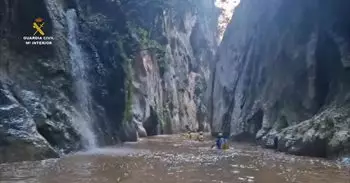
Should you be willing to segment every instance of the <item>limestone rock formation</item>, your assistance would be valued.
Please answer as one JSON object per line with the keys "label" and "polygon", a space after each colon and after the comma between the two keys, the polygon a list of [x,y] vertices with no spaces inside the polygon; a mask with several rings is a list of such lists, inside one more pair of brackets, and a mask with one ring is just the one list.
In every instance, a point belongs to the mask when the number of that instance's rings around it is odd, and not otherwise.
{"label": "limestone rock formation", "polygon": [[350,84],[349,61],[349,12],[346,7],[350,5],[348,1],[342,0],[338,1],[300,0],[293,1],[283,0],[245,0],[239,5],[219,47],[216,61],[209,84],[209,101],[210,119],[213,132],[222,131],[229,133],[236,140],[257,140],[265,146],[300,155],[307,155],[324,157],[349,153],[349,103]]}
{"label": "limestone rock formation", "polygon": [[[1,9],[0,18],[1,25],[0,30],[0,69],[1,97],[2,114],[0,121],[1,147],[0,162],[6,161],[42,159],[49,157],[58,157],[59,154],[81,149],[80,136],[74,128],[72,124],[74,109],[70,100],[72,99],[71,80],[67,67],[68,57],[67,51],[61,51],[67,49],[67,44],[62,36],[67,34],[64,32],[60,32],[62,27],[56,19],[51,19],[57,12],[53,12],[49,11],[49,4],[43,1],[35,1],[31,2],[23,1],[13,1],[1,0],[0,5]],[[24,43],[23,36],[31,36],[34,32],[32,27],[34,19],[39,16],[46,21],[45,32],[56,37],[56,46],[41,47],[27,46]]]}
{"label": "limestone rock formation", "polygon": [[[206,87],[206,83],[209,77],[209,63],[213,58],[216,48],[216,38],[217,20],[218,12],[212,0],[205,0],[203,1],[169,1],[168,10],[161,9],[161,11],[150,15],[146,18],[141,18],[134,21],[139,23],[145,30],[152,30],[147,34],[149,41],[156,40],[161,48],[160,53],[148,48],[153,45],[149,45],[137,52],[136,59],[133,63],[133,79],[132,83],[133,87],[132,106],[132,121],[137,124],[139,130],[144,134],[143,125],[148,135],[153,135],[163,133],[173,133],[185,130],[186,124],[193,130],[209,130],[206,115],[206,109],[203,98]],[[134,33],[136,38],[142,42],[145,36],[136,31]],[[145,14],[138,17],[145,17]],[[151,24],[145,22],[155,22]]]}
{"label": "limestone rock formation", "polygon": [[34,160],[38,158],[57,157],[59,156],[53,149],[49,143],[41,136],[37,130],[36,125],[33,119],[27,109],[23,107],[9,91],[3,86],[1,86],[0,91],[0,98],[1,104],[0,111],[1,121],[0,128],[1,126],[0,135],[0,162],[8,160]]}
{"label": "limestone rock formation", "polygon": [[[173,133],[181,131],[187,123],[194,129],[208,127],[205,116],[206,110],[203,100],[203,95],[209,75],[209,63],[216,49],[216,24],[218,13],[213,0],[179,0],[97,0],[76,1],[70,0],[35,0],[31,1],[9,0],[0,0],[0,82],[2,87],[0,109],[0,163],[6,161],[31,160],[57,156],[61,154],[79,150],[96,142],[100,146],[115,144],[121,141],[135,141],[139,137],[164,133]],[[46,22],[42,28],[46,35],[54,37],[53,44],[48,46],[26,45],[23,36],[33,36],[33,22],[38,16]]]}

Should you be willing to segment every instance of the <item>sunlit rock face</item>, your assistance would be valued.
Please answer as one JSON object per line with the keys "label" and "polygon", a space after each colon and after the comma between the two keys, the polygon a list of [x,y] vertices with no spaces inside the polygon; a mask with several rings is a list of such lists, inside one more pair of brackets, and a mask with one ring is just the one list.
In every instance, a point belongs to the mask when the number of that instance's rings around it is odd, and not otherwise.
{"label": "sunlit rock face", "polygon": [[350,126],[349,117],[349,95],[350,91],[349,72],[349,36],[350,24],[349,13],[346,8],[350,5],[348,1],[303,1],[247,0],[241,2],[235,12],[217,52],[217,58],[209,87],[211,95],[209,108],[211,125],[213,132],[223,131],[230,134],[235,140],[257,140],[265,146],[300,155],[323,156],[329,156],[349,153],[350,144],[349,131]]}
{"label": "sunlit rock face", "polygon": [[218,21],[218,33],[219,35],[218,37],[219,43],[222,39],[227,26],[231,20],[234,10],[238,5],[240,2],[240,0],[216,0],[215,3],[215,5],[219,8],[221,12]]}

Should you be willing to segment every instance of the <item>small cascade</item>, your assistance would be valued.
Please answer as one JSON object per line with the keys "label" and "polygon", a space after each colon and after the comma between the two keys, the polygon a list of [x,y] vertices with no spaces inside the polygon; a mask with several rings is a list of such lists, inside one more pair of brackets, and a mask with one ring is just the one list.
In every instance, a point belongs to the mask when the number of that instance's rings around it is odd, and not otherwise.
{"label": "small cascade", "polygon": [[77,98],[76,106],[80,114],[74,120],[73,124],[78,131],[81,135],[83,139],[83,144],[86,149],[91,149],[96,148],[97,144],[95,135],[92,129],[93,123],[94,121],[92,115],[92,107],[91,100],[92,102],[91,91],[89,85],[87,72],[88,68],[88,63],[86,57],[85,57],[81,47],[77,43],[78,20],[76,12],[74,9],[71,9],[66,12],[66,16],[68,27],[68,40],[70,47],[70,53],[71,73],[74,79],[74,92]]}

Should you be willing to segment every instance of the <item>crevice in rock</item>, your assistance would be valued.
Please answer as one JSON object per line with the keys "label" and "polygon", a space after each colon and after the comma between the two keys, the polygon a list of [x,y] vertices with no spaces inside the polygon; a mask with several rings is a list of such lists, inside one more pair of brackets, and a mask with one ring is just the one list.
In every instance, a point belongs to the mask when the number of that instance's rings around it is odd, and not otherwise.
{"label": "crevice in rock", "polygon": [[276,125],[276,130],[279,131],[283,129],[288,127],[289,125],[287,119],[283,114],[279,119],[278,123]]}
{"label": "crevice in rock", "polygon": [[37,126],[37,130],[41,136],[43,136],[49,143],[51,145],[55,147],[58,147],[59,146],[59,142],[56,141],[53,137],[55,133],[56,132],[53,132],[51,127],[46,124],[43,124],[45,125]]}
{"label": "crevice in rock", "polygon": [[256,133],[262,128],[263,119],[264,113],[262,109],[259,109],[247,122],[248,128],[245,129],[245,131],[246,131],[255,138]]}
{"label": "crevice in rock", "polygon": [[329,46],[325,44],[330,41],[326,39],[321,39],[318,43],[316,53],[316,57],[317,61],[316,66],[316,72],[315,87],[317,92],[316,95],[315,100],[317,107],[317,109],[321,108],[324,104],[329,91],[329,87],[330,81],[328,70],[328,62],[327,64],[328,59],[327,57],[329,52],[328,50]]}
{"label": "crevice in rock", "polygon": [[231,123],[232,113],[235,102],[235,98],[233,97],[231,100],[231,102],[227,111],[224,115],[223,120],[222,126],[221,127],[221,131],[225,136],[229,136],[231,128]]}
{"label": "crevice in rock", "polygon": [[262,109],[260,109],[254,113],[252,117],[248,119],[244,126],[243,132],[233,136],[233,140],[236,141],[255,142],[256,142],[256,135],[258,132],[262,127],[264,113]]}
{"label": "crevice in rock", "polygon": [[[246,61],[247,58],[253,45],[252,44],[253,38],[252,38],[250,39],[249,39],[247,44],[246,46],[247,50],[243,55],[242,61],[243,60],[247,62],[242,62],[239,66],[238,64],[239,71],[238,75],[234,82],[232,91],[228,91],[225,86],[224,89],[224,96],[227,96],[228,106],[229,106],[227,111],[223,118],[222,129],[223,133],[230,134],[231,132],[231,126],[232,114],[234,107],[236,103],[236,99],[234,93],[235,93],[239,83],[243,76],[243,72],[248,70],[250,65],[250,62]],[[243,139],[246,135],[244,135],[245,133],[244,131],[242,135]]]}
{"label": "crevice in rock", "polygon": [[209,124],[211,129],[213,129],[214,115],[214,93],[215,85],[216,71],[216,67],[214,67],[212,74],[211,86],[210,90],[209,103],[208,108],[209,106]]}
{"label": "crevice in rock", "polygon": [[341,63],[339,50],[337,50],[337,46],[333,40],[326,34],[324,33],[320,35],[315,54],[316,60],[316,69],[315,88],[316,94],[315,99],[316,109],[318,110],[324,106],[327,102],[327,100],[330,94],[330,89],[332,82],[333,74],[337,72],[337,62]]}
{"label": "crevice in rock", "polygon": [[149,118],[145,121],[143,125],[146,131],[148,136],[153,136],[158,135],[158,130],[157,130],[159,122],[159,118],[157,114],[156,115],[156,111],[154,111],[153,107],[150,107],[150,114]]}

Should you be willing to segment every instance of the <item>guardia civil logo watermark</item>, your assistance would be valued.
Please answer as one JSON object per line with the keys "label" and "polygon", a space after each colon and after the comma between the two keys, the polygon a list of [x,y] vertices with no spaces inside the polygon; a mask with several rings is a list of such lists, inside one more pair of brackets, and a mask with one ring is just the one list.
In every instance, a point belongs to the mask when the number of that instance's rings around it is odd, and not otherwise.
{"label": "guardia civil logo watermark", "polygon": [[46,23],[44,19],[39,17],[34,20],[32,25],[33,31],[33,35],[23,36],[23,39],[26,45],[35,45],[39,46],[52,45],[54,40],[55,39],[51,36],[46,35],[46,28],[45,30]]}

